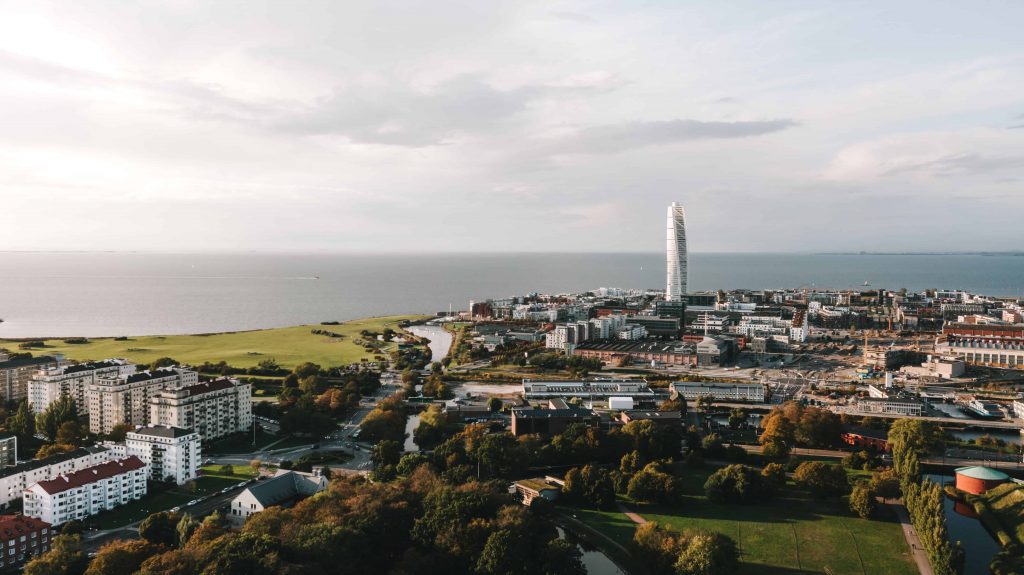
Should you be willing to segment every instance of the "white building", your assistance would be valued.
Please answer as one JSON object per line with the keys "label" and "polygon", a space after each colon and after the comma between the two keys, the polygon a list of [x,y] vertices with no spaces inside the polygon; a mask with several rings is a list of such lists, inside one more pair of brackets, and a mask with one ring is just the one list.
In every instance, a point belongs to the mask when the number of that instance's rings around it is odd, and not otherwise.
{"label": "white building", "polygon": [[206,441],[251,429],[252,423],[251,384],[228,378],[224,378],[213,381],[193,384],[179,389],[165,390],[153,396],[150,401],[150,421],[156,424],[194,430]]}
{"label": "white building", "polygon": [[35,413],[41,413],[52,403],[57,401],[64,395],[71,396],[80,413],[88,413],[86,392],[89,385],[95,383],[98,377],[118,377],[135,373],[136,366],[124,359],[114,358],[103,361],[44,368],[34,374],[28,384],[28,401]]}
{"label": "white building", "polygon": [[766,392],[765,384],[757,383],[696,382],[673,382],[670,386],[674,398],[677,394],[690,402],[704,396],[709,396],[716,401],[740,401],[760,403],[765,402]]}
{"label": "white building", "polygon": [[198,384],[198,372],[179,367],[170,367],[149,371],[106,377],[97,377],[95,382],[87,386],[86,393],[88,408],[90,431],[99,434],[109,434],[114,426],[123,423],[138,426],[150,424],[150,399],[163,390],[174,389]]}
{"label": "white building", "polygon": [[1015,400],[1012,404],[1012,409],[1013,413],[1016,418],[1024,419],[1024,400]]}
{"label": "white building", "polygon": [[924,409],[924,402],[918,399],[909,397],[900,397],[891,395],[888,397],[868,397],[858,399],[855,405],[856,412],[865,413],[873,413],[890,414],[908,416],[919,416],[923,415]]}
{"label": "white building", "polygon": [[136,456],[147,465],[149,479],[156,481],[172,481],[179,486],[197,477],[201,463],[201,439],[196,431],[167,426],[151,425],[127,433],[125,444],[110,447],[120,457]]}
{"label": "white building", "polygon": [[109,510],[143,497],[147,493],[146,464],[135,456],[120,460],[111,461],[33,484],[24,491],[24,515],[37,518],[56,526],[71,520],[81,520],[105,510]]}
{"label": "white building", "polygon": [[12,502],[21,498],[24,491],[27,487],[35,483],[53,478],[61,474],[69,473],[109,461],[114,458],[114,453],[106,447],[89,447],[55,455],[41,460],[33,460],[0,470],[0,505],[5,507]]}
{"label": "white building", "polygon": [[641,325],[631,324],[627,324],[620,329],[616,335],[617,339],[624,340],[637,340],[644,339],[647,335],[647,331],[645,327]]}
{"label": "white building", "polygon": [[279,470],[277,474],[272,478],[260,481],[246,489],[231,501],[230,506],[229,520],[236,526],[240,526],[251,516],[273,506],[291,503],[301,498],[308,497],[326,489],[328,481],[321,473],[305,473],[293,471]]}
{"label": "white building", "polygon": [[674,202],[667,209],[666,258],[667,267],[666,274],[666,288],[665,299],[669,301],[679,301],[687,292],[687,265],[688,261],[685,225],[685,212],[683,206]]}

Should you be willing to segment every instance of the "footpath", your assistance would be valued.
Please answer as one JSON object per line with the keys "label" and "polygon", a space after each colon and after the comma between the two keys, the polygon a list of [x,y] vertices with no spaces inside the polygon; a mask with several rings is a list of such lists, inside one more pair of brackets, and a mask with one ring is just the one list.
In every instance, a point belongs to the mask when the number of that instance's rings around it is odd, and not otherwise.
{"label": "footpath", "polygon": [[922,544],[917,533],[912,524],[906,509],[901,503],[885,500],[885,505],[895,512],[898,518],[907,542],[911,549],[914,560],[917,565],[920,575],[934,575],[932,568],[928,559],[927,553]]}

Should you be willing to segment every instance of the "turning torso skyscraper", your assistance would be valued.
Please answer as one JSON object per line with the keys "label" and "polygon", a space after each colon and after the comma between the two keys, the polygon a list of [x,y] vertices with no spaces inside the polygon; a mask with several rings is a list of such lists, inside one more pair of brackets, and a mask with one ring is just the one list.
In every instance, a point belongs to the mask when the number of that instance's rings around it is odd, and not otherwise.
{"label": "turning torso skyscraper", "polygon": [[685,225],[685,212],[683,206],[674,202],[668,207],[667,216],[667,244],[666,248],[667,264],[667,282],[665,298],[669,301],[680,301],[687,290],[687,251]]}

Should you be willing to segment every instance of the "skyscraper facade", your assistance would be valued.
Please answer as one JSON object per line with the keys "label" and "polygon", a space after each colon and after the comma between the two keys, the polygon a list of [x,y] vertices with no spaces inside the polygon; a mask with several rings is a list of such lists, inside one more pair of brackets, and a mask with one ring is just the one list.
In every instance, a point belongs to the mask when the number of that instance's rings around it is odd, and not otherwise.
{"label": "skyscraper facade", "polygon": [[665,297],[668,301],[680,301],[687,292],[687,251],[685,227],[685,212],[683,206],[673,201],[667,212],[667,244],[666,248],[667,274],[667,281]]}

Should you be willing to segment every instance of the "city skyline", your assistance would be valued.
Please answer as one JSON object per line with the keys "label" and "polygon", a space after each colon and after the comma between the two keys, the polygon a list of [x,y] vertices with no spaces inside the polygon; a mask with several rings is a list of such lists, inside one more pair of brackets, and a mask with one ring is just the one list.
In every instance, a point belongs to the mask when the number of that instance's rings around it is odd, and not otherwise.
{"label": "city skyline", "polygon": [[[693,252],[1002,251],[1018,249],[1024,163],[1024,47],[1014,23],[1024,16],[1024,6],[909,2],[896,5],[803,2],[706,4],[444,3],[425,11],[399,3],[205,4],[186,2],[137,7],[100,1],[81,3],[0,3],[0,74],[6,128],[0,136],[0,247],[7,250],[401,252],[485,251],[658,252],[661,233],[649,222],[685,189]],[[984,234],[967,223],[985,222]]]}
{"label": "city skyline", "polygon": [[670,301],[680,301],[688,291],[688,259],[685,208],[674,201],[667,209],[666,258],[666,281],[665,300]]}

